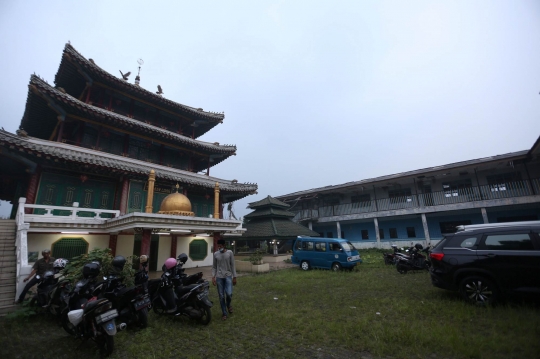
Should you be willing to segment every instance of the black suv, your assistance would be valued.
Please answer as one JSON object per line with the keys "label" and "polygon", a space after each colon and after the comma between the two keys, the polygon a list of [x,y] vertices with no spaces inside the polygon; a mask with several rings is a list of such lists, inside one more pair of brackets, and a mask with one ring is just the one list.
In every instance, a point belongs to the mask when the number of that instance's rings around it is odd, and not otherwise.
{"label": "black suv", "polygon": [[431,250],[430,255],[432,266],[430,270],[432,284],[437,287],[450,290],[459,291],[466,301],[481,305],[494,303],[504,292],[527,292],[540,293],[540,221],[503,223],[459,226],[457,232],[446,236]]}

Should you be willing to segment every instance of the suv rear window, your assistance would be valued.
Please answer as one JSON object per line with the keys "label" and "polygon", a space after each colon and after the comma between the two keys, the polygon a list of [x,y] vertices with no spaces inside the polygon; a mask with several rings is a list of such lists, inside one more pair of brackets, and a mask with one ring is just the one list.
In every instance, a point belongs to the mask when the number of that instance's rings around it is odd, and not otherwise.
{"label": "suv rear window", "polygon": [[476,243],[477,245],[477,238],[476,236],[468,235],[458,235],[456,236],[451,237],[453,238],[449,238],[447,243],[444,247],[461,248],[472,248]]}

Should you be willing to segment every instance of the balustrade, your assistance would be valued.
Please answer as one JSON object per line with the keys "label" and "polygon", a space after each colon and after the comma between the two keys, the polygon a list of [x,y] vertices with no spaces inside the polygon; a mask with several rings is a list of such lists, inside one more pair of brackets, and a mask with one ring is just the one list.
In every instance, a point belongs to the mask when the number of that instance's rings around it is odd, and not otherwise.
{"label": "balustrade", "polygon": [[485,200],[489,200],[536,195],[540,195],[540,177],[529,181],[518,181],[496,184],[469,187],[456,189],[449,189],[435,192],[388,198],[352,203],[321,207],[317,210],[312,210],[308,209],[297,211],[292,211],[296,214],[293,220],[297,221],[308,218],[328,217],[382,211],[432,206],[448,205],[452,204]]}

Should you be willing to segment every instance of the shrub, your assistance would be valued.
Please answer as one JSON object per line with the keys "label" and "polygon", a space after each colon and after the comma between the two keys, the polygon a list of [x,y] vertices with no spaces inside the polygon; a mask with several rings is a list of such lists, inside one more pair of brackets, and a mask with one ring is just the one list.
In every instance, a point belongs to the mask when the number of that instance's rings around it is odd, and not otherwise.
{"label": "shrub", "polygon": [[253,265],[261,264],[262,259],[265,252],[259,249],[258,249],[250,255],[249,260]]}
{"label": "shrub", "polygon": [[[110,249],[106,248],[102,249],[96,248],[87,253],[73,258],[67,265],[63,272],[63,273],[73,284],[82,279],[83,279],[82,270],[85,264],[95,261],[99,262],[101,265],[101,270],[98,276],[105,276],[112,272],[116,272],[112,266],[113,257]],[[137,260],[138,256],[130,256],[126,258],[126,263],[123,269],[120,273],[117,273],[120,277],[125,285],[130,286],[134,285],[134,277],[135,271],[132,267],[133,260]]]}

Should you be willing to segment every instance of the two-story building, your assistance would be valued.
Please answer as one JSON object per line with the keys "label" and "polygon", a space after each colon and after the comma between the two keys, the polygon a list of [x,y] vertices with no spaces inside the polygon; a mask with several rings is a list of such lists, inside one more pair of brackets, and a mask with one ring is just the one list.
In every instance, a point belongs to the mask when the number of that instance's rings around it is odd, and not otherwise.
{"label": "two-story building", "polygon": [[455,232],[456,225],[515,221],[536,220],[540,219],[540,139],[528,150],[444,165],[324,187],[300,191],[275,197],[292,206],[288,209],[296,214],[294,220],[327,237],[347,238],[359,248],[374,247],[387,247],[392,243],[417,242],[429,243],[439,241],[445,233]]}

